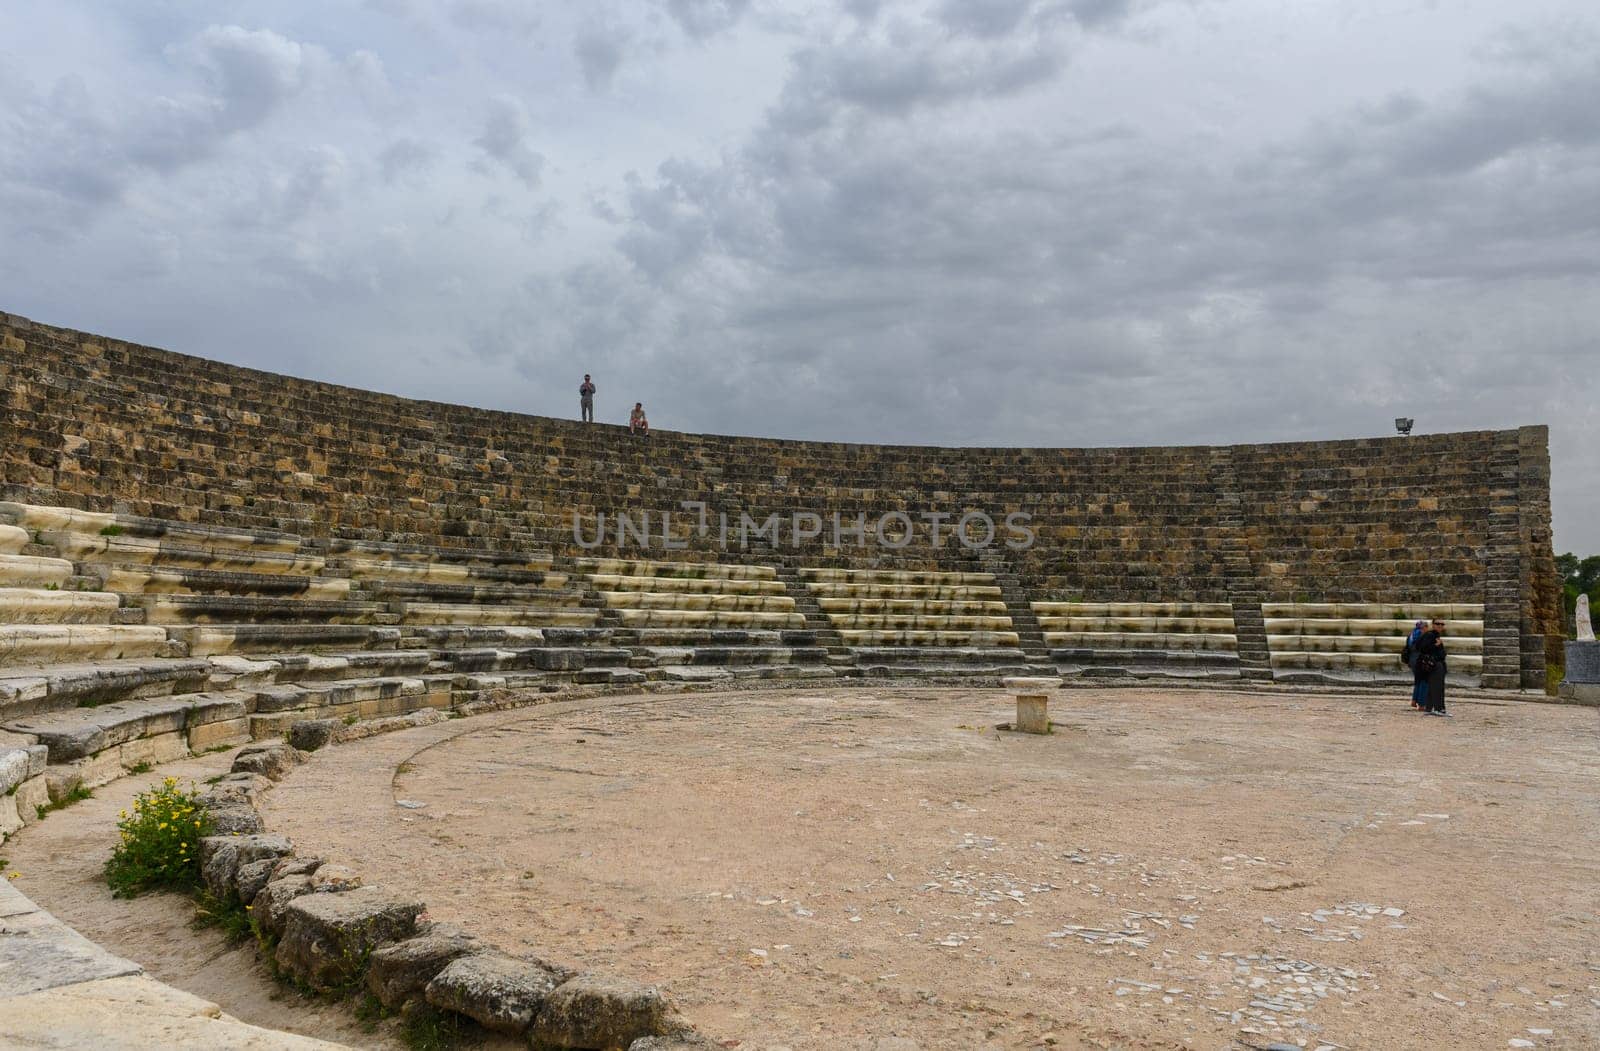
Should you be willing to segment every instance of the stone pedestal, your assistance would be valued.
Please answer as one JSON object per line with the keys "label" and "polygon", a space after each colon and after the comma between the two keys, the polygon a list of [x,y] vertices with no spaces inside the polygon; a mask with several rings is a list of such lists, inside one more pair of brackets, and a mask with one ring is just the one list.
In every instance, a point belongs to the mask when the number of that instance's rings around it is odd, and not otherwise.
{"label": "stone pedestal", "polygon": [[1014,727],[1018,732],[1037,734],[1047,734],[1051,731],[1048,715],[1048,694],[1018,694],[1016,699],[1017,715]]}
{"label": "stone pedestal", "polygon": [[1012,728],[1017,732],[1037,734],[1050,734],[1048,712],[1049,690],[1061,685],[1061,679],[1048,677],[1009,677],[1002,680],[1005,686],[1018,691],[1016,695],[1017,715]]}
{"label": "stone pedestal", "polygon": [[1600,641],[1567,641],[1565,645],[1565,676],[1558,690],[1559,695],[1565,699],[1576,703],[1600,706]]}

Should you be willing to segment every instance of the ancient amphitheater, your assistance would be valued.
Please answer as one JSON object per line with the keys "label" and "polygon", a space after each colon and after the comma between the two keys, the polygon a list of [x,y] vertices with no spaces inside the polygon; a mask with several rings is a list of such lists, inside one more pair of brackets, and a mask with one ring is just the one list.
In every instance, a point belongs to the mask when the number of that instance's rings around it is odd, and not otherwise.
{"label": "ancient amphitheater", "polygon": [[[6,418],[0,456],[0,823],[10,887],[0,894],[0,1030],[26,1046],[88,1046],[112,1024],[128,1046],[397,1046],[394,1021],[361,1028],[353,1010],[274,989],[265,964],[309,987],[368,990],[386,1012],[454,1012],[470,1041],[520,1046],[686,1048],[1594,1046],[1600,1039],[1594,709],[1538,704],[1561,644],[1544,427],[1388,439],[1190,448],[994,449],[867,446],[627,430],[423,402],[272,375],[0,315]],[[260,944],[229,950],[184,924],[184,903],[111,900],[98,874],[126,799],[162,775],[196,779],[237,841],[206,848],[208,884],[253,906]],[[1412,618],[1450,619],[1453,722],[1410,716],[1398,653]],[[1057,678],[1048,737],[1005,733],[1013,676]]]}

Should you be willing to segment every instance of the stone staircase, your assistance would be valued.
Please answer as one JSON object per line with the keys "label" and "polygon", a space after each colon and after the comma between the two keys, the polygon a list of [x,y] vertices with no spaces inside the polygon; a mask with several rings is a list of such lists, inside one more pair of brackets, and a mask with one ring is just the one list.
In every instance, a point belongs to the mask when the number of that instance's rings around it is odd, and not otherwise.
{"label": "stone staircase", "polygon": [[1273,677],[1262,605],[1266,597],[1260,587],[1258,574],[1251,563],[1247,542],[1244,535],[1246,526],[1240,489],[1229,447],[1218,447],[1210,450],[1211,478],[1216,492],[1219,517],[1218,524],[1223,533],[1220,543],[1223,557],[1222,573],[1235,624],[1241,678],[1250,681],[1270,681]]}

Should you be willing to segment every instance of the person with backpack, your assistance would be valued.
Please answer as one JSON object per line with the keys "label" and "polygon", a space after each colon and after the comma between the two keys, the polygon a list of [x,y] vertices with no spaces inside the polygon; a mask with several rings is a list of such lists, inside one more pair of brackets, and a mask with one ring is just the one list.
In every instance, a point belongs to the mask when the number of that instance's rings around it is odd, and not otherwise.
{"label": "person with backpack", "polygon": [[1424,702],[1424,712],[1430,716],[1449,717],[1445,707],[1446,654],[1443,638],[1446,626],[1442,619],[1434,618],[1429,628],[1418,640],[1414,671],[1416,675],[1425,681],[1426,691]]}
{"label": "person with backpack", "polygon": [[593,423],[593,400],[596,388],[589,374],[585,374],[583,382],[580,386],[580,400],[581,418],[583,422]]}
{"label": "person with backpack", "polygon": [[1413,673],[1413,686],[1411,700],[1411,709],[1418,711],[1423,711],[1426,698],[1427,683],[1425,678],[1416,672],[1417,649],[1418,643],[1428,627],[1428,621],[1419,619],[1415,623],[1401,653],[1402,663]]}

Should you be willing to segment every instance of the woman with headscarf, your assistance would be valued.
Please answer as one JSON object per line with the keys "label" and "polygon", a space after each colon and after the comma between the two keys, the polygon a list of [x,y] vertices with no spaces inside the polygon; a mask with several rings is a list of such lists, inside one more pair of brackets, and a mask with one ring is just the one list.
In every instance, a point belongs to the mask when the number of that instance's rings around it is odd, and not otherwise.
{"label": "woman with headscarf", "polygon": [[1445,647],[1443,641],[1445,622],[1436,617],[1418,641],[1415,673],[1424,678],[1426,686],[1424,712],[1431,716],[1448,717],[1445,707],[1445,681],[1447,672]]}
{"label": "woman with headscarf", "polygon": [[1412,671],[1414,679],[1411,701],[1411,709],[1418,711],[1424,710],[1427,686],[1426,679],[1417,672],[1418,645],[1428,626],[1427,620],[1419,619],[1415,623],[1402,652],[1403,663]]}

